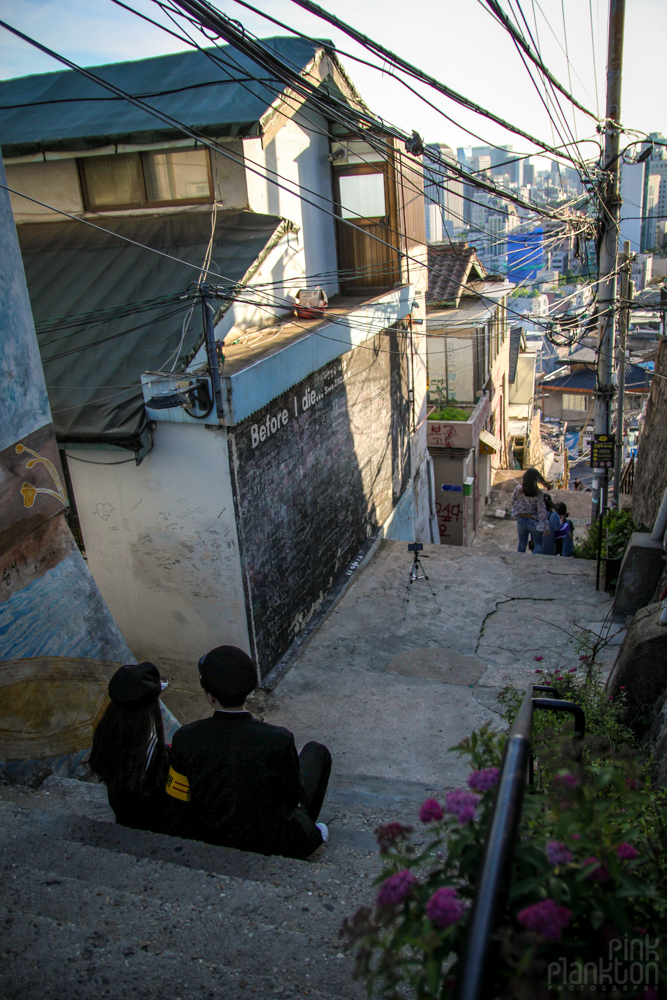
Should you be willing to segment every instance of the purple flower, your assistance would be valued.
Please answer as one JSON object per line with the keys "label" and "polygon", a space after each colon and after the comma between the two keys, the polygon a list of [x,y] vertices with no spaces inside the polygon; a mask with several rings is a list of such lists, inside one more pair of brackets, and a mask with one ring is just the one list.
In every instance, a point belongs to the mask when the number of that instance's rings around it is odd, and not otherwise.
{"label": "purple flower", "polygon": [[578,841],[581,839],[581,835],[577,833],[573,833],[575,834],[572,834],[572,840],[577,841]]}
{"label": "purple flower", "polygon": [[557,786],[563,786],[570,789],[573,789],[577,787],[579,783],[579,779],[575,775],[569,774],[562,775],[556,775],[553,780]]}
{"label": "purple flower", "polygon": [[609,873],[607,867],[594,856],[590,856],[582,861],[581,865],[583,869],[591,865],[597,865],[586,876],[587,881],[597,882],[601,884],[609,880]]}
{"label": "purple flower", "polygon": [[555,867],[572,862],[573,856],[565,844],[556,840],[552,840],[547,843],[546,848],[546,852],[549,863]]}
{"label": "purple flower", "polygon": [[554,677],[555,681],[562,681],[563,679],[562,675],[561,675]]}
{"label": "purple flower", "polygon": [[627,842],[622,842],[616,849],[617,857],[621,860],[633,860],[639,856],[637,849]]}
{"label": "purple flower", "polygon": [[382,884],[377,895],[377,906],[387,906],[398,905],[404,901],[410,893],[417,881],[413,874],[408,870],[402,870],[387,878]]}
{"label": "purple flower", "polygon": [[459,897],[456,889],[444,887],[436,890],[426,905],[426,913],[431,922],[442,929],[446,929],[460,919],[465,909],[464,903]]}
{"label": "purple flower", "polygon": [[535,656],[534,659],[536,662],[540,662],[543,660],[543,656],[539,655],[541,656]]}
{"label": "purple flower", "polygon": [[535,672],[535,674],[542,674],[543,672],[543,670],[541,669],[537,669],[533,672]]}
{"label": "purple flower", "polygon": [[467,779],[467,783],[469,788],[477,791],[484,792],[488,791],[498,784],[499,770],[495,767],[473,771]]}
{"label": "purple flower", "polygon": [[479,797],[472,793],[462,789],[458,789],[446,794],[445,807],[447,813],[457,816],[458,821],[460,825],[464,825],[474,818],[479,801]]}
{"label": "purple flower", "polygon": [[588,661],[590,658],[591,657],[587,654],[583,654],[579,656],[580,661]]}
{"label": "purple flower", "polygon": [[568,673],[572,673],[577,672],[578,667],[573,667],[568,670]]}
{"label": "purple flower", "polygon": [[557,905],[553,899],[546,899],[521,910],[517,916],[518,922],[524,927],[539,934],[549,942],[560,942],[563,930],[569,926],[572,911],[562,906]]}
{"label": "purple flower", "polygon": [[393,822],[388,824],[379,826],[374,831],[379,845],[380,851],[385,854],[390,847],[405,839],[413,832],[413,828],[402,824],[398,822]]}
{"label": "purple flower", "polygon": [[432,821],[440,821],[443,817],[443,810],[438,801],[432,798],[428,798],[422,805],[420,811],[420,819],[422,823],[426,824]]}

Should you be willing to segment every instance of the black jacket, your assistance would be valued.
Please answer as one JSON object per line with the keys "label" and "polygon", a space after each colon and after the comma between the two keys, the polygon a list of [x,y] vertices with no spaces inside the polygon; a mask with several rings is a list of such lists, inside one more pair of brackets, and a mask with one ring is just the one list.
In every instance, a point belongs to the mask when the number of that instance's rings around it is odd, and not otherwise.
{"label": "black jacket", "polygon": [[303,795],[298,756],[293,736],[288,730],[256,720],[247,712],[215,712],[212,717],[184,726],[174,734],[171,751],[171,767],[167,781],[167,792],[172,798],[172,832],[220,845],[267,854],[277,854],[299,858],[308,857],[322,842],[320,831],[299,806]]}

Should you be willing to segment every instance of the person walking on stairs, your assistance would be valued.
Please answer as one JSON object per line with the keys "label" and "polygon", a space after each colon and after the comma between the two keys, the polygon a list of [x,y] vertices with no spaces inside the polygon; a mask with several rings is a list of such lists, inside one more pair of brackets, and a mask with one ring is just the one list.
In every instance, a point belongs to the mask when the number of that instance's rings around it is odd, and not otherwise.
{"label": "person walking on stairs", "polygon": [[329,838],[325,824],[316,822],[324,800],[331,769],[331,755],[324,745],[310,741],[298,755],[291,731],[255,719],[246,709],[245,701],[258,684],[254,662],[243,650],[232,646],[218,646],[199,660],[200,682],[214,715],[183,727],[174,734],[166,790],[171,800],[172,833],[190,838],[267,855],[277,854],[295,858],[306,858]]}
{"label": "person walking on stairs", "polygon": [[521,483],[516,486],[513,492],[511,516],[517,520],[518,542],[518,552],[526,552],[529,535],[533,542],[533,554],[543,554],[543,536],[550,533],[548,516],[544,500],[544,495],[537,485],[538,481],[547,487],[547,483],[537,469],[531,467],[525,470]]}

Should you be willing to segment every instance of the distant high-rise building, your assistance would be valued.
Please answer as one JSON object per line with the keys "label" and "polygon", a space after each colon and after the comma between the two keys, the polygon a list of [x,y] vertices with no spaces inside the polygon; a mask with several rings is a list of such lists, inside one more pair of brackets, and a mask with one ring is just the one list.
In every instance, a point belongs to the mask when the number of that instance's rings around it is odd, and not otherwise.
{"label": "distant high-rise building", "polygon": [[667,214],[667,147],[663,145],[664,137],[655,131],[637,152],[652,151],[642,163],[621,163],[621,196],[622,200],[619,242],[630,241],[632,251],[636,252],[663,247],[664,239],[664,219]]}
{"label": "distant high-rise building", "polygon": [[[443,143],[437,143],[426,146],[427,153],[424,157],[424,184],[427,242],[441,242],[448,236],[452,236],[455,230],[465,224],[463,194],[464,185],[457,173],[447,167],[447,163],[456,163],[456,158],[452,148]],[[430,150],[432,157],[427,156]]]}
{"label": "distant high-rise building", "polygon": [[523,168],[523,184],[527,186],[533,186],[535,182],[535,176],[534,178],[535,169],[533,165],[528,161],[524,161]]}

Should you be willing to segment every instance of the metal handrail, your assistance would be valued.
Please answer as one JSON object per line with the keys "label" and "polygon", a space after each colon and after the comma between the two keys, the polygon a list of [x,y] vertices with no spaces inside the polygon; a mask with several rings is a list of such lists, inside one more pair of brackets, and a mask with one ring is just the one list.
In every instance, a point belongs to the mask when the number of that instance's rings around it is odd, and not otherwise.
{"label": "metal handrail", "polygon": [[[493,935],[508,898],[512,862],[526,784],[532,779],[531,734],[534,708],[567,713],[574,715],[575,735],[575,753],[578,759],[581,754],[581,742],[585,734],[585,716],[579,705],[561,700],[556,689],[543,686],[533,686],[527,692],[510,730],[500,771],[499,782],[486,841],[478,890],[473,905],[468,928],[457,995],[459,1000],[480,1000],[487,974]],[[556,698],[534,698],[535,691],[553,694]]]}

